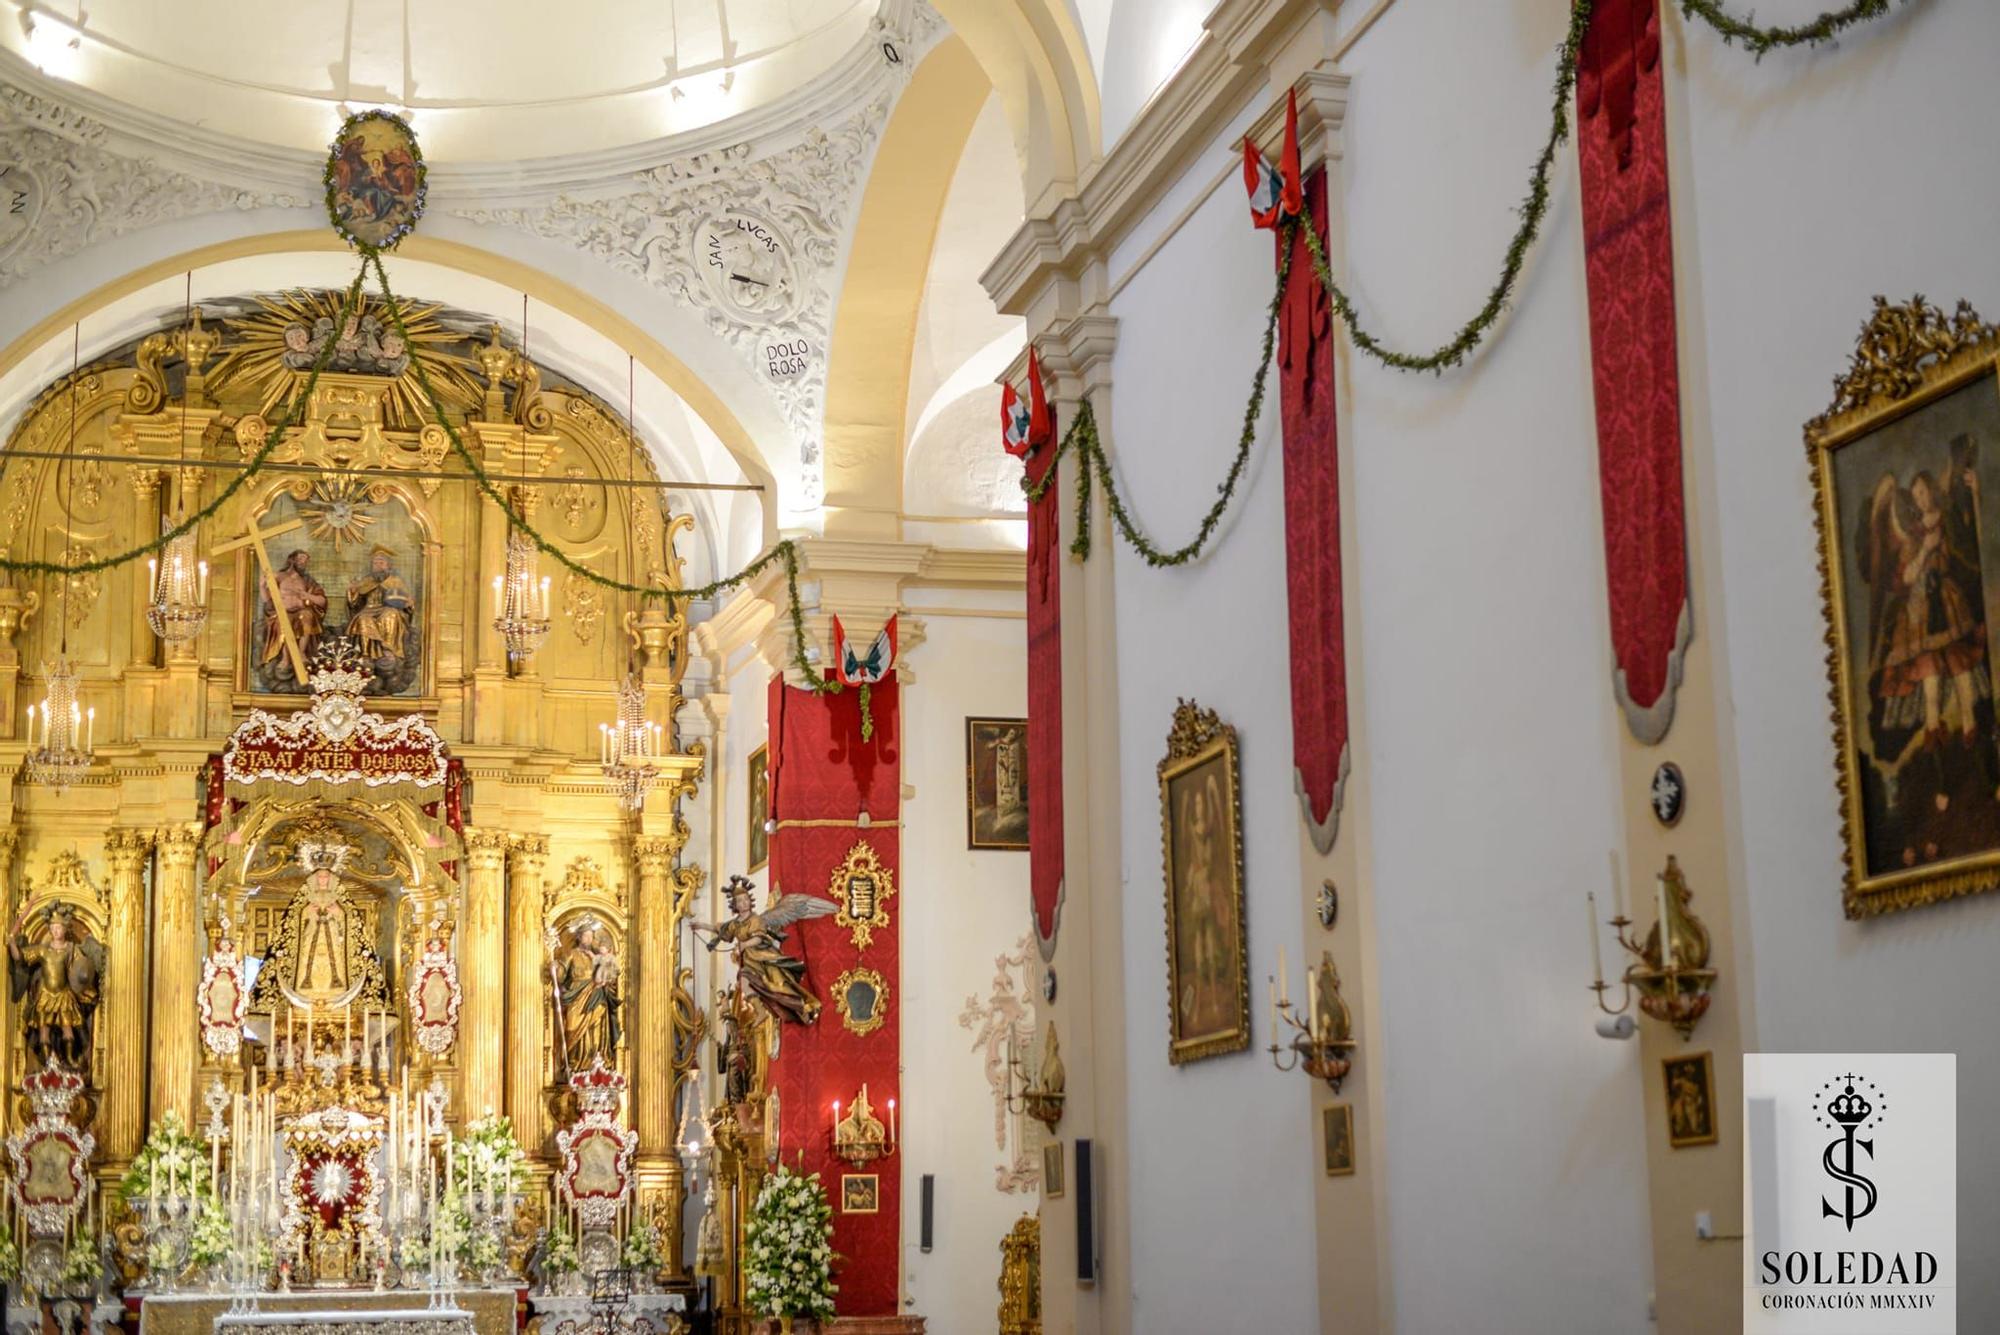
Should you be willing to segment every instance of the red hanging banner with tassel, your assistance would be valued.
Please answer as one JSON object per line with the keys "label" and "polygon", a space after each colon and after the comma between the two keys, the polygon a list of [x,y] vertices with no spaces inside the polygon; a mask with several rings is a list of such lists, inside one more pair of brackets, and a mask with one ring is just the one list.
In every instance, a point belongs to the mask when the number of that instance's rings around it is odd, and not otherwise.
{"label": "red hanging banner with tassel", "polygon": [[[1303,226],[1278,234],[1279,259],[1286,243],[1294,247],[1279,316],[1280,405],[1281,409],[1295,786],[1314,846],[1324,854],[1334,845],[1349,766],[1339,468],[1337,441],[1332,314],[1329,295],[1315,273]],[[1304,183],[1313,225],[1324,231],[1327,173],[1321,168]],[[1296,148],[1287,148],[1287,158],[1296,162]]]}
{"label": "red hanging banner with tassel", "polygon": [[1670,726],[1692,626],[1687,584],[1686,523],[1682,476],[1674,271],[1658,0],[1598,0],[1581,48],[1577,89],[1579,153],[1594,396],[1616,696],[1632,734],[1644,744],[1660,742]]}

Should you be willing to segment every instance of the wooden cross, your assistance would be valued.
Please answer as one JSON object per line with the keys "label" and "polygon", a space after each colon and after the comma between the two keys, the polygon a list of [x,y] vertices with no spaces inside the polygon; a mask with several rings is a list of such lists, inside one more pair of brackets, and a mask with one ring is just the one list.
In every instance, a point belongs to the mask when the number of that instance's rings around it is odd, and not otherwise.
{"label": "wooden cross", "polygon": [[265,546],[265,541],[303,527],[303,520],[295,518],[270,529],[260,529],[256,519],[248,520],[244,536],[216,545],[212,550],[216,556],[246,547],[253,550],[262,574],[264,585],[278,622],[283,643],[301,688],[305,688],[309,674],[302,650],[289,617],[284,609],[276,574]]}

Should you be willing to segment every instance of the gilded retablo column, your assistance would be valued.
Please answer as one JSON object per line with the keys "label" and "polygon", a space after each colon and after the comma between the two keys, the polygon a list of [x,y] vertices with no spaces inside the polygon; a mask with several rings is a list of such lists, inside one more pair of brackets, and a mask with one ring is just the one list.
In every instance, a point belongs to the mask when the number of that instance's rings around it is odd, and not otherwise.
{"label": "gilded retablo column", "polygon": [[[110,963],[103,981],[102,1012],[112,1071],[132,1071],[131,1059],[144,1052],[146,1031],[146,896],[145,871],[154,842],[153,831],[121,827],[108,833],[105,844],[110,874],[107,944]],[[144,1140],[146,1082],[136,1077],[107,1079],[96,1131],[102,1153],[113,1162],[134,1158]],[[191,1009],[193,1000],[191,985],[187,1004]]]}
{"label": "gilded retablo column", "polygon": [[544,1001],[548,983],[544,945],[543,880],[549,843],[546,835],[516,835],[508,853],[507,912],[508,967],[506,1029],[507,1109],[521,1143],[532,1152],[540,1148],[546,1135],[543,1103],[546,1057],[550,1037],[544,1025]]}
{"label": "gilded retablo column", "polygon": [[196,861],[200,851],[200,832],[195,825],[164,826],[158,833],[159,866],[155,884],[150,960],[152,977],[150,1097],[147,1116],[154,1121],[172,1110],[191,1122],[194,1116],[193,1093],[198,1056],[195,994],[199,971],[200,943],[195,929]]}
{"label": "gilded retablo column", "polygon": [[505,977],[506,942],[503,929],[504,871],[510,836],[502,830],[466,829],[469,865],[466,904],[458,964],[465,983],[461,1007],[458,1052],[464,1094],[461,1105],[467,1119],[498,1109],[503,1089],[504,991],[493,983]]}

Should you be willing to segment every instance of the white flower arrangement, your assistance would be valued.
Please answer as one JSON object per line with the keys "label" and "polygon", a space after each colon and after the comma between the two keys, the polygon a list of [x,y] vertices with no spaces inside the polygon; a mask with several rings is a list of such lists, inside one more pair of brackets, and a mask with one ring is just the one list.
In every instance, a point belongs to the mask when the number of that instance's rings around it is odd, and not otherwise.
{"label": "white flower arrangement", "polygon": [[512,1195],[527,1158],[507,1116],[488,1114],[467,1124],[455,1147],[460,1186],[467,1194],[489,1194],[496,1197]]}
{"label": "white flower arrangement", "polygon": [[11,1283],[19,1277],[20,1267],[20,1253],[10,1233],[0,1231],[0,1281]]}
{"label": "white flower arrangement", "polygon": [[59,1279],[66,1290],[75,1291],[96,1285],[101,1278],[102,1266],[98,1252],[97,1239],[93,1233],[80,1231],[75,1236],[63,1258]]}
{"label": "white flower arrangement", "polygon": [[663,1246],[658,1227],[649,1220],[630,1229],[624,1242],[622,1257],[625,1265],[636,1270],[655,1271],[664,1266]]}
{"label": "white flower arrangement", "polygon": [[576,1273],[580,1268],[580,1261],[573,1238],[566,1223],[559,1218],[549,1227],[542,1254],[542,1268],[548,1275],[563,1275]]}
{"label": "white flower arrangement", "polygon": [[752,1209],[746,1239],[747,1299],[752,1310],[767,1316],[827,1319],[834,1315],[834,1298],[839,1286],[832,1282],[831,1207],[818,1174],[800,1176],[782,1165],[764,1181]]}
{"label": "white flower arrangement", "polygon": [[234,1242],[232,1220],[219,1201],[211,1199],[206,1203],[197,1217],[190,1239],[189,1262],[196,1267],[205,1267],[221,1263],[229,1257]]}

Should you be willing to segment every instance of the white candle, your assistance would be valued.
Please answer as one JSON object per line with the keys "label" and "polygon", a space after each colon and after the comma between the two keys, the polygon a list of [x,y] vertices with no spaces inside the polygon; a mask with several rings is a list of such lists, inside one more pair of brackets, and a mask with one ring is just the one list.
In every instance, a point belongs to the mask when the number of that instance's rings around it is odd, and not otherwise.
{"label": "white candle", "polygon": [[1587,915],[1589,922],[1591,953],[1593,965],[1594,982],[1602,983],[1603,979],[1599,930],[1595,907],[1594,892],[1587,892]]}
{"label": "white candle", "polygon": [[95,709],[92,707],[85,711],[86,726],[85,731],[85,740],[83,749],[87,752],[94,750],[94,721]]}
{"label": "white candle", "polygon": [[1318,1037],[1318,971],[1309,967],[1306,975],[1308,1010],[1308,1033],[1316,1043]]}
{"label": "white candle", "polygon": [[1279,1004],[1284,1005],[1289,1004],[1288,982],[1284,950],[1282,944],[1278,947],[1277,980],[1277,992]]}
{"label": "white candle", "polygon": [[1614,893],[1615,912],[1618,918],[1629,920],[1622,877],[1622,869],[1617,850],[1609,850],[1609,855]]}
{"label": "white candle", "polygon": [[1670,937],[1668,909],[1668,893],[1666,880],[1663,874],[1656,878],[1658,926],[1660,957],[1660,966],[1663,970],[1672,967],[1672,945]]}

